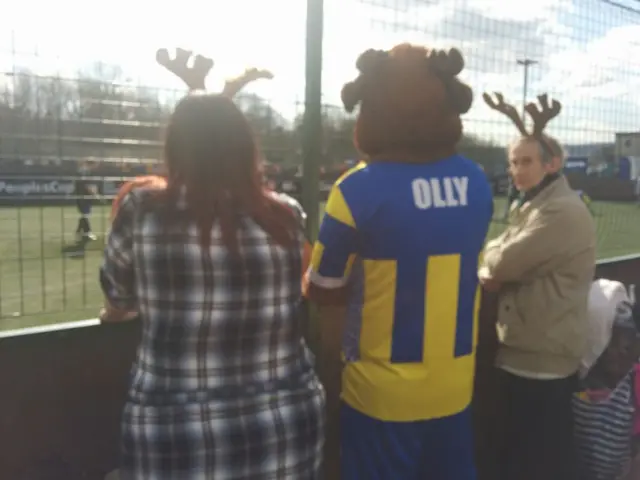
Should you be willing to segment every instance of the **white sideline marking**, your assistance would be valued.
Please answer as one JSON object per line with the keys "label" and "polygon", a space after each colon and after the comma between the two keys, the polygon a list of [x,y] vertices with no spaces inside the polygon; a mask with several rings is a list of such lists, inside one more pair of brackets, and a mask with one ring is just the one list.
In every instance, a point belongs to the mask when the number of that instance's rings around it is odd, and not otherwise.
{"label": "white sideline marking", "polygon": [[[0,339],[41,333],[45,333],[97,326],[101,324],[100,320],[97,318],[89,319],[71,322],[62,323],[19,329],[0,331]],[[640,257],[640,253],[615,257],[600,260],[595,263],[599,264],[614,263],[623,261],[639,259]]]}
{"label": "white sideline marking", "polygon": [[0,331],[0,339],[5,338],[44,333],[82,328],[96,326],[102,324],[98,318],[84,320],[40,326],[9,330]]}
{"label": "white sideline marking", "polygon": [[610,263],[615,263],[624,261],[633,260],[640,258],[640,253],[635,253],[631,254],[625,255],[614,257],[613,257],[602,259],[596,262],[597,265],[601,264]]}

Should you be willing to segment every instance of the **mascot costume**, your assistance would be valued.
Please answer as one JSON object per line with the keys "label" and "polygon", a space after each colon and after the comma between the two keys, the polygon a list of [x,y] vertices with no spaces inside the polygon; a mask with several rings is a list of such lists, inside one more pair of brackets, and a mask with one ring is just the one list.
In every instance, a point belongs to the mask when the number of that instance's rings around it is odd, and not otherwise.
{"label": "mascot costume", "polygon": [[[476,478],[470,407],[473,389],[479,296],[477,267],[493,212],[492,189],[481,167],[456,153],[456,146],[462,135],[461,115],[472,107],[472,90],[456,77],[464,68],[463,56],[456,48],[446,52],[402,43],[388,51],[367,50],[357,59],[358,78],[344,86],[341,97],[348,113],[359,107],[353,141],[366,160],[345,174],[332,188],[307,277],[309,298],[321,307],[321,333],[323,348],[329,355],[325,382],[330,386],[341,368],[340,402],[328,386],[329,403],[335,402],[340,418],[340,469],[343,480],[415,480],[424,479],[471,480]],[[324,305],[344,305],[344,319],[327,317],[322,310]],[[338,354],[335,338],[342,340]]]}

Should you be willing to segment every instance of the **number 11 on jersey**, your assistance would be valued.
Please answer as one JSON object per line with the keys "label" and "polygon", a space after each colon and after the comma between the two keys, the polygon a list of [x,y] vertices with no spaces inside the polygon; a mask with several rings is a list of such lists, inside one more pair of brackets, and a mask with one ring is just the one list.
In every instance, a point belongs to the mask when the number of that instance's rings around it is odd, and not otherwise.
{"label": "number 11 on jersey", "polygon": [[[414,263],[397,262],[396,270],[396,294],[392,328],[391,363],[425,363],[453,361],[457,358],[472,354],[474,350],[476,322],[479,305],[479,296],[477,274],[477,258],[458,254],[429,256],[424,269],[419,267]],[[416,302],[415,296],[420,292],[424,292],[424,303]]]}

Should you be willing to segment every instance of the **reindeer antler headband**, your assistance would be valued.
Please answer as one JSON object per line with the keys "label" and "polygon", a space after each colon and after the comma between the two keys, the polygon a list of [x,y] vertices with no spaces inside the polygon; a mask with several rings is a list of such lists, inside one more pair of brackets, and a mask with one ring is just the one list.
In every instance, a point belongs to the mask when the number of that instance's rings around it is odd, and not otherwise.
{"label": "reindeer antler headband", "polygon": [[[166,68],[185,82],[190,91],[201,90],[205,90],[205,80],[214,64],[213,60],[207,57],[200,55],[196,55],[192,66],[188,68],[187,64],[193,53],[178,47],[175,58],[171,59],[167,49],[159,49],[156,54],[156,59],[158,63]],[[260,70],[255,68],[251,68],[235,79],[227,80],[221,94],[228,97],[233,97],[250,82],[260,79],[269,79],[273,78],[273,74],[266,70]]]}
{"label": "reindeer antler headband", "polygon": [[547,93],[538,96],[537,98],[541,108],[534,102],[530,102],[525,106],[525,110],[533,120],[533,127],[531,132],[527,131],[524,121],[513,105],[505,102],[504,97],[500,92],[494,92],[495,100],[487,93],[483,93],[483,99],[489,107],[507,116],[514,124],[523,137],[537,139],[548,153],[553,154],[543,136],[543,132],[549,121],[559,115],[562,107],[561,103],[553,99],[550,105]]}

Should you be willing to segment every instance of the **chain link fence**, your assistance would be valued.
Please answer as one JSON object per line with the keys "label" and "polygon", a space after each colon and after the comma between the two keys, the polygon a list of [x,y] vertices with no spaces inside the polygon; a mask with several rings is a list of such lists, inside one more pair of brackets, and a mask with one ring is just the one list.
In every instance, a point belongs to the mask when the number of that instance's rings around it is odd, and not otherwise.
{"label": "chain link fence", "polygon": [[[271,82],[258,82],[237,100],[254,126],[278,187],[300,193],[301,186],[325,189],[336,175],[359,157],[350,140],[355,118],[344,114],[339,96],[343,83],[355,77],[355,58],[367,48],[385,48],[406,41],[432,46],[461,48],[467,60],[462,76],[477,92],[500,90],[514,104],[546,92],[562,101],[565,109],[549,131],[564,143],[568,156],[567,171],[575,188],[587,192],[598,227],[600,258],[640,253],[640,206],[636,200],[634,179],[640,174],[640,3],[636,1],[570,0],[507,3],[497,0],[325,0],[323,14],[320,0],[309,0],[311,16],[305,21],[305,2],[294,0],[241,0],[208,9],[188,0],[180,12],[157,12],[157,21],[141,32],[139,22],[147,7],[116,1],[95,20],[95,12],[76,11],[84,21],[71,20],[65,5],[28,1],[9,9],[13,29],[0,33],[0,330],[95,317],[102,300],[97,278],[111,197],[125,178],[157,171],[162,152],[162,128],[177,99],[184,94],[177,81],[154,63],[155,48],[184,46],[216,59],[210,87],[218,89],[224,78],[250,66],[270,68],[277,77]],[[504,205],[505,145],[513,138],[513,128],[478,100],[465,119],[465,135],[459,149],[482,164],[495,187],[498,217]],[[96,237],[80,255],[74,248],[80,216],[76,200],[86,198],[92,202],[91,227]],[[318,179],[310,166],[320,162],[322,171]],[[206,13],[194,19],[189,5]],[[497,217],[492,236],[505,226]],[[88,194],[78,187],[82,182],[93,187]],[[307,171],[300,171],[305,156]],[[34,15],[48,21],[34,22]]]}

